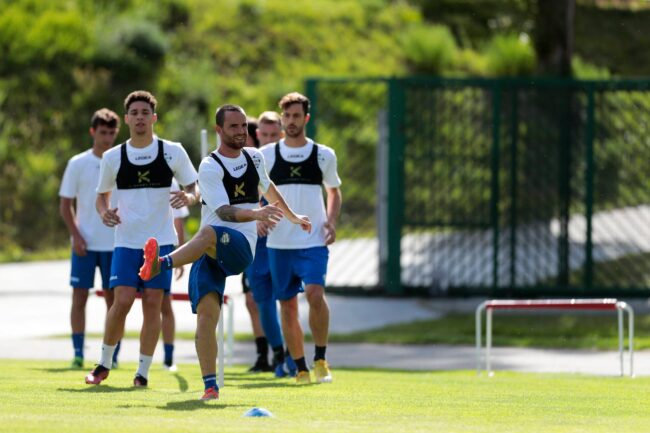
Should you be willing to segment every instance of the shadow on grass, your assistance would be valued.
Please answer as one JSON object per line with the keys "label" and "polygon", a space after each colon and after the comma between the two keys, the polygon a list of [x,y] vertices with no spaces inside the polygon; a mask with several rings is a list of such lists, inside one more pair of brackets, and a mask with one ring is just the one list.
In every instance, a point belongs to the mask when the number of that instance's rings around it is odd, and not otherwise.
{"label": "shadow on grass", "polygon": [[203,401],[196,399],[183,401],[169,402],[164,406],[157,406],[157,408],[162,410],[185,411],[192,411],[204,409],[214,410],[219,409],[223,409],[233,407],[248,407],[245,405],[231,405],[219,403],[220,402]]}
{"label": "shadow on grass", "polygon": [[39,371],[47,373],[58,373],[73,372],[86,373],[87,375],[87,370],[82,368],[72,367],[61,367],[53,368],[55,367],[51,368],[31,368],[31,370],[35,371]]}
{"label": "shadow on grass", "polygon": [[84,388],[58,388],[57,391],[77,393],[111,393],[122,392],[145,391],[141,388],[131,387],[115,387],[108,385],[89,385]]}
{"label": "shadow on grass", "polygon": [[[282,382],[275,381],[268,383],[260,383],[258,382],[254,383],[234,384],[230,386],[238,388],[247,389],[270,388],[283,388],[294,387],[297,385],[293,382]],[[311,386],[317,384],[314,383],[310,384],[299,385],[302,387],[305,386]]]}
{"label": "shadow on grass", "polygon": [[146,408],[150,408],[151,407],[146,405],[140,404],[127,404],[123,405],[120,405],[116,406],[117,408],[124,409]]}
{"label": "shadow on grass", "polygon": [[186,379],[181,375],[178,373],[174,373],[173,375],[176,379],[178,381],[179,389],[182,392],[186,392],[188,389],[188,383]]}
{"label": "shadow on grass", "polygon": [[235,376],[228,374],[224,376],[224,381],[231,382],[274,382],[278,380],[278,379],[272,376],[264,377],[253,377]]}

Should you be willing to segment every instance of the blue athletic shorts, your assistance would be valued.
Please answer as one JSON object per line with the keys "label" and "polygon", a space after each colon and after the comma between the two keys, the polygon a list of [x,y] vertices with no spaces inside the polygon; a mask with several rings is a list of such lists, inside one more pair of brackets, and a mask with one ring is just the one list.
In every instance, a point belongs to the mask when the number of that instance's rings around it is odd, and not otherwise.
{"label": "blue athletic shorts", "polygon": [[[123,247],[116,247],[114,251],[111,269],[110,287],[124,286],[133,287],[140,291],[146,288],[163,289],[165,293],[170,292],[173,270],[171,269],[164,271],[149,281],[142,281],[138,274],[140,268],[144,262],[143,253],[143,249],[135,249]],[[174,250],[174,245],[162,245],[159,249],[160,256],[167,255]]]}
{"label": "blue athletic shorts", "polygon": [[292,298],[299,293],[304,291],[304,285],[311,284],[315,284],[325,286],[327,268],[329,252],[326,246],[303,249],[280,249],[268,248],[269,265],[272,279],[274,298],[278,300],[287,300]]}
{"label": "blue athletic shorts", "polygon": [[111,267],[112,251],[87,251],[86,256],[79,256],[72,251],[71,258],[71,270],[70,283],[73,288],[78,288],[89,289],[94,287],[95,271],[96,267],[99,267],[102,280],[102,288],[106,289],[109,288],[109,283]]}
{"label": "blue athletic shorts", "polygon": [[205,254],[192,265],[189,276],[188,291],[191,303],[192,312],[196,314],[198,305],[202,297],[211,292],[216,292],[219,296],[221,302],[223,298],[226,277],[242,273],[251,263],[253,259],[249,243],[245,236],[237,230],[219,226],[211,226],[217,234],[216,251],[216,260]]}
{"label": "blue athletic shorts", "polygon": [[268,249],[266,244],[267,237],[259,237],[256,246],[256,251],[254,259],[250,266],[244,272],[246,282],[253,294],[254,300],[258,303],[273,299],[273,291],[269,266],[268,255]]}

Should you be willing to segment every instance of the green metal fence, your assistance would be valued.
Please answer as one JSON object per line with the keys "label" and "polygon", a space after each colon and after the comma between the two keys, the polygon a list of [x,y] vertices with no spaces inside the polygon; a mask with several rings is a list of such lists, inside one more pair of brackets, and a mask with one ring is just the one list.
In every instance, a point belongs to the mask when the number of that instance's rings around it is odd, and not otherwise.
{"label": "green metal fence", "polygon": [[307,81],[307,92],[313,103],[309,134],[337,151],[345,201],[339,226],[340,239],[333,248],[328,283],[331,287],[377,290],[392,294],[411,292],[433,294],[482,294],[505,296],[561,295],[570,296],[650,296],[650,81],[499,80],[467,79],[409,78],[402,79],[346,80],[316,79]]}

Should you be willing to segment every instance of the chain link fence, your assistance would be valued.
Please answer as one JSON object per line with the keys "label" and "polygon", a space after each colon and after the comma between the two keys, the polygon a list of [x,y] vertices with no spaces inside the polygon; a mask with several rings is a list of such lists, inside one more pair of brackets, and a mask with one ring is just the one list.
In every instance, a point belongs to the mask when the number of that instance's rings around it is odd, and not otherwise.
{"label": "chain link fence", "polygon": [[306,87],[313,104],[310,135],[336,149],[343,183],[344,202],[339,241],[333,247],[327,285],[335,289],[358,289],[396,294],[411,293],[440,295],[475,294],[510,296],[559,295],[567,296],[650,295],[650,101],[650,81],[589,82],[550,80],[466,80],[417,78],[381,80],[309,80]]}

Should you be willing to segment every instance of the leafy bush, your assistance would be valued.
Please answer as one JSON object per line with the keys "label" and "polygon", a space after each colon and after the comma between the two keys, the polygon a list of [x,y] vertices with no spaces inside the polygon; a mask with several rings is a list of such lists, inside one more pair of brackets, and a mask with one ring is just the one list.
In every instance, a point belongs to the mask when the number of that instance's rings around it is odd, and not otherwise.
{"label": "leafy bush", "polygon": [[452,63],[456,54],[457,48],[455,41],[451,33],[446,27],[437,25],[431,26],[417,25],[410,28],[406,31],[402,38],[402,44],[407,63],[409,64],[413,73],[422,74],[441,75]]}
{"label": "leafy bush", "polygon": [[490,41],[486,49],[487,64],[489,73],[494,76],[524,76],[533,74],[536,63],[536,58],[534,50],[527,36],[518,36],[512,35],[497,35]]}

